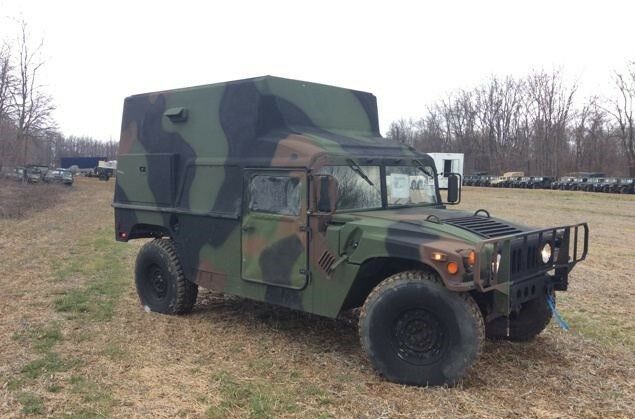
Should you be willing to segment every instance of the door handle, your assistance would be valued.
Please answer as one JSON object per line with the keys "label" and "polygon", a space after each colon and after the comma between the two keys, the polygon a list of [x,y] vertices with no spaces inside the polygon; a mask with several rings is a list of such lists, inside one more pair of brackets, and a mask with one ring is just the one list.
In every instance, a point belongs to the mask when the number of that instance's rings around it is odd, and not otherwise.
{"label": "door handle", "polygon": [[246,224],[242,226],[242,231],[247,232],[253,231],[255,229],[254,226]]}

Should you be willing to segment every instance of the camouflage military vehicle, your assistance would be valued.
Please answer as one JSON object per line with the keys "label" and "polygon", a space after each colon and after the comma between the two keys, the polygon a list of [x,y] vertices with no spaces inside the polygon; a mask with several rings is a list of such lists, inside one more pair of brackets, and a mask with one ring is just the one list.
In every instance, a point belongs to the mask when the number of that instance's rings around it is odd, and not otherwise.
{"label": "camouflage military vehicle", "polygon": [[[125,99],[114,199],[116,240],[151,239],[139,251],[134,276],[141,304],[155,312],[171,314],[188,313],[196,302],[198,286],[333,318],[345,310],[361,307],[359,322],[361,345],[376,369],[390,380],[413,385],[452,385],[461,379],[479,356],[486,335],[494,339],[529,340],[541,332],[552,317],[546,301],[557,290],[567,290],[569,270],[586,255],[587,228],[585,224],[536,230],[495,218],[482,209],[474,213],[447,210],[440,195],[434,163],[430,157],[404,145],[382,139],[379,131],[376,98],[369,93],[267,76],[259,78],[132,96]],[[450,204],[460,201],[460,177],[450,174],[447,199]]]}

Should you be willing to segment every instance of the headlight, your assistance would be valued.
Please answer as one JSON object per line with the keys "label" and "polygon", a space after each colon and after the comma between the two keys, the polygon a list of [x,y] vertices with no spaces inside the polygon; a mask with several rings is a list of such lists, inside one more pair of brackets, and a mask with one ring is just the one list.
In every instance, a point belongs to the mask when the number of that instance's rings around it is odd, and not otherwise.
{"label": "headlight", "polygon": [[492,271],[495,273],[497,273],[500,265],[501,258],[501,254],[499,252],[496,257],[495,261],[492,262]]}
{"label": "headlight", "polygon": [[551,260],[552,254],[552,247],[550,243],[545,243],[541,250],[541,255],[542,261],[545,265],[546,264]]}

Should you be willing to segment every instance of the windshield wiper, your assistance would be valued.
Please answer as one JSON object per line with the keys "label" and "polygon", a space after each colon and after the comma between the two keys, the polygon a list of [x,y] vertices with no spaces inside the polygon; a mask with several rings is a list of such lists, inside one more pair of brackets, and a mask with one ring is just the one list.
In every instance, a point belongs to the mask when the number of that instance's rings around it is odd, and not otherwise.
{"label": "windshield wiper", "polygon": [[417,159],[413,159],[414,162],[417,163],[418,166],[417,166],[422,172],[428,176],[433,178],[434,177],[434,173],[430,173],[425,169],[429,168],[429,166],[425,166],[421,161]]}
{"label": "windshield wiper", "polygon": [[372,186],[376,186],[374,184],[359,165],[359,164],[352,159],[346,159],[350,162],[349,167],[367,182],[367,183]]}

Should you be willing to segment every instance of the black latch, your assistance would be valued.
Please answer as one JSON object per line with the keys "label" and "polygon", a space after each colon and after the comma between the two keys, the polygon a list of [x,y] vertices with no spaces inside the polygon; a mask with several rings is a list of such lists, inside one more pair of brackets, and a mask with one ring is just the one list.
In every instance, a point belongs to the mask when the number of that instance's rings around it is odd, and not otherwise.
{"label": "black latch", "polygon": [[172,123],[176,123],[185,122],[188,117],[188,112],[187,108],[181,107],[172,108],[165,110],[164,114]]}

